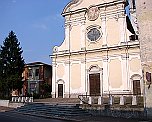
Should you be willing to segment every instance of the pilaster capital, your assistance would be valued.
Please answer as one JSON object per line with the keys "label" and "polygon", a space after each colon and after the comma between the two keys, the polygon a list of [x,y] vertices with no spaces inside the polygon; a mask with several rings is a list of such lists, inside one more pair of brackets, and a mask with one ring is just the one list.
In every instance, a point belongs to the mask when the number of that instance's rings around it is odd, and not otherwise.
{"label": "pilaster capital", "polygon": [[122,60],[127,60],[129,57],[129,55],[127,54],[122,54],[121,57]]}
{"label": "pilaster capital", "polygon": [[87,60],[83,59],[81,61],[82,64],[86,63],[86,61]]}
{"label": "pilaster capital", "polygon": [[57,63],[56,62],[52,62],[52,66],[55,67],[57,66]]}
{"label": "pilaster capital", "polygon": [[63,63],[66,65],[72,64],[71,63],[71,61],[68,60]]}
{"label": "pilaster capital", "polygon": [[108,62],[109,60],[110,59],[106,56],[103,57],[103,62]]}
{"label": "pilaster capital", "polygon": [[107,14],[103,13],[99,15],[101,16],[100,17],[101,21],[106,21],[106,15]]}

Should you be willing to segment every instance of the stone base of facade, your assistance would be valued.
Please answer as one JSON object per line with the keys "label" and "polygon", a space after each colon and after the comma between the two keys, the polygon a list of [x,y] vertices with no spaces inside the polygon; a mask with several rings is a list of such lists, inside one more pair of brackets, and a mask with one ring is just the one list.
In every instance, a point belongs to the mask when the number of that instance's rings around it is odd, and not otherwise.
{"label": "stone base of facade", "polygon": [[[67,93],[63,95],[63,98],[79,98],[77,97],[81,94],[75,93],[73,93],[69,94]],[[52,93],[52,98],[58,98],[57,94],[56,96],[55,94],[56,93]]]}
{"label": "stone base of facade", "polygon": [[55,94],[52,93],[52,98],[55,98]]}
{"label": "stone base of facade", "polygon": [[152,85],[148,90],[147,86],[148,87],[146,84],[146,103],[147,117],[151,119],[152,119],[152,87],[151,89]]}

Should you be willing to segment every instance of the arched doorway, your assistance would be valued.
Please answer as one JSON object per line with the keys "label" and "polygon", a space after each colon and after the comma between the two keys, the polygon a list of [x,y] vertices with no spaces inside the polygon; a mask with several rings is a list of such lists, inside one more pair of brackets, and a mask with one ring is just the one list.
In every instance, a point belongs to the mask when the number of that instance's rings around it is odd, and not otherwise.
{"label": "arched doorway", "polygon": [[98,67],[100,66],[95,65],[93,66],[91,66],[88,71],[89,83],[89,95],[101,95],[102,93],[103,87],[102,89],[103,85],[102,87],[102,81],[101,83],[102,79],[102,68]]}
{"label": "arched doorway", "polygon": [[61,79],[60,78],[57,82],[57,97],[60,98],[64,98],[64,84],[65,84],[63,80]]}
{"label": "arched doorway", "polygon": [[100,95],[101,91],[100,93],[100,73],[95,73],[93,74],[89,74],[89,81],[90,85],[89,83],[90,91],[90,95]]}
{"label": "arched doorway", "polygon": [[58,96],[59,98],[63,98],[63,84],[58,84]]}
{"label": "arched doorway", "polygon": [[133,74],[131,78],[132,82],[132,91],[134,95],[141,95],[141,81],[140,83],[141,79],[141,76],[138,74],[134,74],[134,76]]}

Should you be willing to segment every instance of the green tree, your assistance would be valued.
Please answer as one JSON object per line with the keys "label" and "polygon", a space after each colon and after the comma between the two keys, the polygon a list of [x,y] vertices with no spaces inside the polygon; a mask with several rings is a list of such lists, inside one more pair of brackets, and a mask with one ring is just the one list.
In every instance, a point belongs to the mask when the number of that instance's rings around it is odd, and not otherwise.
{"label": "green tree", "polygon": [[1,88],[0,88],[2,91],[5,87],[5,93],[6,91],[7,95],[10,95],[10,92],[15,89],[18,89],[20,91],[22,87],[22,75],[24,68],[25,63],[23,58],[22,55],[23,52],[21,46],[20,48],[20,43],[18,41],[17,37],[13,31],[11,31],[4,41],[3,44],[3,46],[1,46],[0,55],[0,81],[1,79],[0,87],[3,87]]}
{"label": "green tree", "polygon": [[46,98],[50,96],[51,94],[52,89],[51,91],[52,88],[51,85],[49,85],[46,81],[44,84],[43,82],[40,86],[40,90],[41,89],[40,93],[42,97],[43,99],[43,97]]}

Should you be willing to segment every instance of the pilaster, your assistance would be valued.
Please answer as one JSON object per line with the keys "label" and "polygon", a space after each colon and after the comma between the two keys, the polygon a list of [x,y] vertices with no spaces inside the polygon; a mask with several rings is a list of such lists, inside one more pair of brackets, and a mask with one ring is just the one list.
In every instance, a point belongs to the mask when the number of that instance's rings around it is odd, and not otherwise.
{"label": "pilaster", "polygon": [[81,61],[81,89],[82,91],[80,92],[84,93],[88,92],[86,90],[86,84],[87,86],[86,81],[87,77],[86,68],[86,60],[85,59]]}
{"label": "pilaster", "polygon": [[108,58],[107,57],[103,57],[103,92],[107,92],[105,93],[109,92],[109,65]]}
{"label": "pilaster", "polygon": [[72,24],[69,23],[65,24],[65,40],[66,50],[70,50],[70,31],[71,25]]}
{"label": "pilaster", "polygon": [[106,25],[106,15],[105,15],[101,17],[102,25],[102,30],[103,36],[102,34],[103,41],[103,45],[107,45],[107,38]]}
{"label": "pilaster", "polygon": [[81,50],[85,49],[86,48],[85,41],[86,41],[85,38],[85,22],[82,22],[81,25]]}
{"label": "pilaster", "polygon": [[120,15],[119,14],[119,19],[118,19],[120,27],[120,44],[122,42],[126,42],[127,41],[126,38],[126,33],[127,35],[126,28],[126,18],[124,13]]}
{"label": "pilaster", "polygon": [[126,54],[122,54],[121,57],[122,73],[122,76],[123,80],[122,78],[123,82],[123,90],[129,90],[130,86],[129,88],[129,68],[128,64],[129,66],[128,59],[128,58]]}
{"label": "pilaster", "polygon": [[[71,64],[69,60],[68,59],[65,63],[65,77],[66,75],[65,80],[65,95],[66,93],[65,97],[68,97],[70,96],[70,70],[71,66],[70,67]],[[69,95],[69,96],[68,96],[68,95]]]}
{"label": "pilaster", "polygon": [[56,98],[56,62],[52,62],[52,70],[53,68],[52,74],[53,72],[52,79],[52,92],[51,95],[52,93],[52,98]]}

